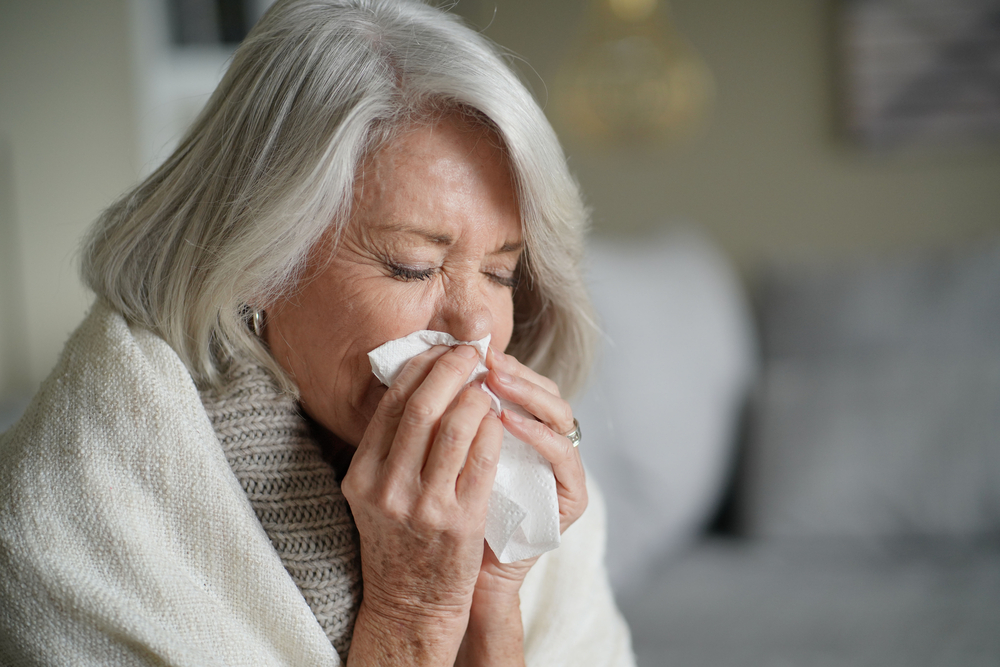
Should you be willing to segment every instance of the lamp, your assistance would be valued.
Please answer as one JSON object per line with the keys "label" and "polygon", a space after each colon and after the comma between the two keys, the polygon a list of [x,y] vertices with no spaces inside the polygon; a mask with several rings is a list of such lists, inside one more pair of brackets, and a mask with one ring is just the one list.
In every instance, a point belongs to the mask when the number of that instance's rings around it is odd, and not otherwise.
{"label": "lamp", "polygon": [[552,99],[555,121],[569,134],[586,143],[638,145],[661,144],[694,135],[704,126],[710,110],[714,89],[712,77],[703,59],[674,27],[664,0],[592,0],[576,45],[564,57],[554,81]]}

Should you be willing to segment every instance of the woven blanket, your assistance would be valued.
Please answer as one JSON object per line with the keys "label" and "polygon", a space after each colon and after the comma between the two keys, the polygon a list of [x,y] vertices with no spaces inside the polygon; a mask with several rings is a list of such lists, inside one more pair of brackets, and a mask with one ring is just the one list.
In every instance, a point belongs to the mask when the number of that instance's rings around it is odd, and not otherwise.
{"label": "woven blanket", "polygon": [[[7,666],[169,665],[178,667],[340,665],[340,656],[276,550],[225,454],[190,375],[173,350],[155,334],[131,327],[105,303],[98,302],[67,344],[60,361],[20,421],[0,437],[0,664]],[[614,604],[603,565],[604,511],[599,491],[592,487],[590,509],[564,534],[561,547],[540,557],[520,590],[528,667],[633,666],[628,631]]]}

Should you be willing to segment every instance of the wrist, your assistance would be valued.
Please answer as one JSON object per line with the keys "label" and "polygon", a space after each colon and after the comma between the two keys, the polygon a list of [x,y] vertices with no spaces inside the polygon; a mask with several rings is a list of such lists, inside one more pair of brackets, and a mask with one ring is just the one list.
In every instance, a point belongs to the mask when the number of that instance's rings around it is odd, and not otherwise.
{"label": "wrist", "polygon": [[427,609],[416,610],[366,599],[362,600],[354,630],[349,658],[350,667],[370,666],[393,667],[454,664],[468,621],[468,612],[461,616],[449,610]]}
{"label": "wrist", "polygon": [[469,614],[469,623],[479,622],[486,620],[499,614],[520,616],[520,586],[505,580],[490,579],[477,585],[473,598],[473,602]]}
{"label": "wrist", "polygon": [[467,621],[472,598],[471,593],[464,594],[463,599],[456,596],[452,599],[427,599],[433,596],[380,595],[374,586],[366,586],[361,606],[375,619],[383,620],[387,623],[401,623],[407,625],[445,628],[456,627],[463,627]]}
{"label": "wrist", "polygon": [[521,619],[519,594],[517,592],[493,591],[487,593],[477,590],[470,612],[468,626],[466,630],[456,664],[461,667],[521,667],[524,663],[523,640],[523,628]]}
{"label": "wrist", "polygon": [[476,595],[500,599],[512,597],[518,598],[520,589],[527,574],[537,559],[529,559],[507,564],[500,564],[490,552],[488,559],[484,559],[484,563],[479,573],[475,587]]}

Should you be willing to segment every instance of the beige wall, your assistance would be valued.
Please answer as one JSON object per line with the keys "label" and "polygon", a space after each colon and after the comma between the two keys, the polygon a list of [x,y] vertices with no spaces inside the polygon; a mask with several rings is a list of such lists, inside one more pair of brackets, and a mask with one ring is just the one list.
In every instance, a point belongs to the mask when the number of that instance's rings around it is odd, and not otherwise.
{"label": "beige wall", "polygon": [[[701,141],[665,152],[597,154],[569,145],[571,160],[593,207],[599,232],[636,233],[680,219],[700,222],[750,271],[767,257],[800,252],[834,253],[963,242],[1000,231],[1000,150],[973,155],[873,156],[839,144],[834,138],[830,6],[827,0],[674,0],[676,22],[707,59],[717,78],[719,95],[714,121]],[[4,324],[0,330],[0,399],[15,389],[34,386],[49,371],[66,337],[81,317],[90,299],[78,282],[74,256],[81,234],[97,213],[130,183],[138,171],[126,0],[5,0],[0,7],[0,144],[9,164],[0,163],[0,304]],[[573,34],[585,0],[463,0],[459,8],[481,20],[487,6],[498,10],[487,34],[528,60],[546,78]],[[540,97],[545,87],[527,70]],[[7,257],[15,246],[20,267]]]}
{"label": "beige wall", "polygon": [[27,331],[24,320],[24,309],[19,235],[15,220],[12,163],[9,142],[0,135],[0,377],[3,381],[0,391],[0,400],[19,389],[28,389],[30,385],[30,374],[26,357],[23,353],[27,345]]}
{"label": "beige wall", "polygon": [[[709,131],[699,142],[661,152],[594,153],[570,144],[567,148],[574,168],[593,207],[598,232],[634,232],[684,218],[704,225],[749,271],[766,257],[791,253],[840,253],[962,242],[1000,231],[1000,147],[976,154],[873,155],[852,148],[836,138],[832,20],[834,3],[824,0],[672,0],[673,13],[679,27],[710,64],[718,84],[717,108]],[[544,78],[550,78],[558,58],[570,41],[587,0],[464,0],[459,6],[483,26],[493,20],[486,34],[525,58]],[[545,94],[536,77],[529,76],[537,93]]]}
{"label": "beige wall", "polygon": [[135,138],[131,96],[126,0],[5,0],[0,7],[0,147],[0,180],[0,262],[0,308],[4,326],[0,328],[0,399],[16,391],[31,391],[51,368],[67,336],[83,316],[90,298],[77,279],[75,255],[81,235],[100,210],[134,180]]}

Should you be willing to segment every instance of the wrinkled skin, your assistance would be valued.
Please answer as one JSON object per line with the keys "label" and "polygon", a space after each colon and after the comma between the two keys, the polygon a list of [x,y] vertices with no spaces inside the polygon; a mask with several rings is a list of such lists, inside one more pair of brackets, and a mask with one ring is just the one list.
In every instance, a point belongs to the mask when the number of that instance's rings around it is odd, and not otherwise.
{"label": "wrinkled skin", "polygon": [[[520,215],[507,162],[493,135],[455,116],[412,127],[367,160],[357,174],[353,215],[338,244],[328,236],[313,250],[309,271],[292,297],[268,306],[264,337],[276,359],[300,386],[302,407],[327,433],[330,448],[355,451],[342,485],[359,529],[365,594],[352,641],[351,665],[523,665],[518,590],[533,561],[501,565],[484,542],[486,508],[495,473],[504,426],[551,461],[556,475],[563,531],[583,513],[587,503],[583,469],[577,452],[561,434],[572,430],[572,413],[556,385],[503,353],[513,333],[513,281],[522,250]],[[383,343],[421,329],[444,331],[463,341],[492,336],[487,383],[500,397],[525,407],[537,420],[525,420],[508,411],[498,417],[482,389],[464,386],[478,359],[472,347],[436,347],[408,362],[391,388],[384,388],[371,373],[367,353]]]}

